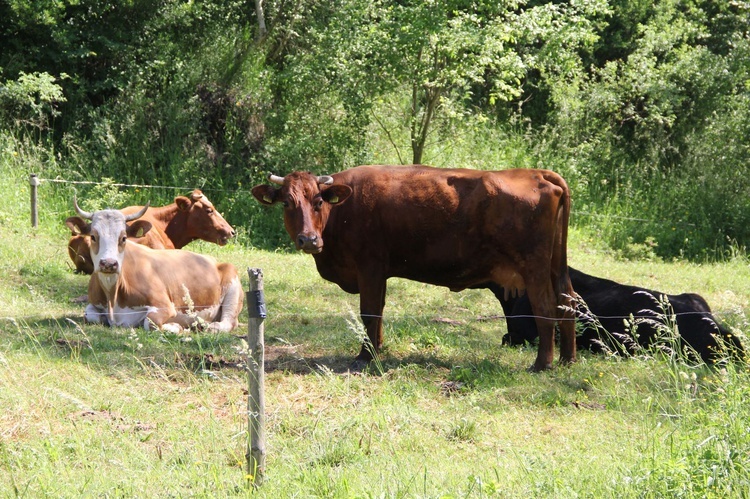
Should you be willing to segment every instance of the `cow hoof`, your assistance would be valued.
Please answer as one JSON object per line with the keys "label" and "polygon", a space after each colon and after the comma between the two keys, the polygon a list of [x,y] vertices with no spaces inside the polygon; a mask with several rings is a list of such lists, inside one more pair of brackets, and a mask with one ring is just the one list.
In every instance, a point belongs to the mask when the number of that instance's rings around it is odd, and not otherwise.
{"label": "cow hoof", "polygon": [[546,364],[538,365],[535,363],[528,368],[527,371],[533,373],[540,372],[553,369],[551,364]]}
{"label": "cow hoof", "polygon": [[160,328],[157,328],[163,330],[161,331],[166,331],[173,334],[180,334],[183,330],[182,326],[178,324],[174,323],[163,323]]}
{"label": "cow hoof", "polygon": [[359,374],[366,370],[369,365],[369,361],[361,359],[355,359],[349,367],[349,372]]}

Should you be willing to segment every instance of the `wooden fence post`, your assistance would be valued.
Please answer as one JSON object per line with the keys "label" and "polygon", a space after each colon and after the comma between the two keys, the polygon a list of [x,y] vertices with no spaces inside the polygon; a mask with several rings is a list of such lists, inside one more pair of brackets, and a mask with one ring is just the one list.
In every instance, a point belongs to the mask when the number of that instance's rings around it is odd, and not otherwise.
{"label": "wooden fence post", "polygon": [[37,188],[40,184],[40,180],[38,178],[36,174],[32,173],[29,178],[29,182],[31,187],[31,223],[33,228],[37,228],[38,224],[37,197],[38,195]]}
{"label": "wooden fence post", "polygon": [[265,472],[265,404],[264,381],[264,320],[266,316],[266,310],[263,286],[263,275],[261,269],[255,268],[248,268],[249,284],[249,290],[246,294],[246,300],[249,316],[247,341],[249,349],[247,361],[248,369],[248,448],[246,456],[247,462],[247,478],[255,487],[262,484]]}

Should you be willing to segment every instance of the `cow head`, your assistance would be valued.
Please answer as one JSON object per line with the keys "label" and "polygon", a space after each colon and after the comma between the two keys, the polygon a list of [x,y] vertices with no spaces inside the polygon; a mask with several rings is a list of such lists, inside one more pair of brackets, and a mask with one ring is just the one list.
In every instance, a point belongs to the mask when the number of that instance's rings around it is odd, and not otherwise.
{"label": "cow head", "polygon": [[71,236],[68,245],[68,252],[71,259],[74,263],[76,268],[77,273],[93,274],[93,263],[90,254],[90,241],[87,235],[82,234],[79,222],[85,224],[79,217],[70,217],[66,219],[65,224],[71,231]]}
{"label": "cow head", "polygon": [[[151,227],[151,223],[143,220],[137,220],[148,210],[148,204],[137,213],[126,215],[117,210],[110,209],[93,212],[84,212],[78,205],[74,196],[74,208],[79,217],[70,217],[67,222],[75,226],[80,233],[90,238],[90,254],[94,271],[98,276],[104,287],[110,289],[114,286],[121,271],[128,237],[142,237]],[[129,221],[135,221],[128,226]],[[90,223],[85,221],[90,219]]]}
{"label": "cow head", "polygon": [[195,189],[189,196],[178,196],[174,200],[179,210],[187,216],[187,222],[185,228],[187,235],[193,239],[201,239],[210,242],[216,243],[223,246],[227,243],[229,239],[235,236],[235,232],[231,225],[227,222],[203,193],[199,189]]}
{"label": "cow head", "polygon": [[304,172],[294,172],[283,178],[275,175],[269,175],[269,180],[281,187],[275,187],[271,185],[258,185],[251,190],[253,195],[261,204],[270,205],[280,201],[284,207],[284,221],[286,230],[295,243],[297,247],[307,253],[316,254],[322,252],[324,243],[322,234],[328,219],[331,207],[344,202],[352,193],[352,189],[347,185],[333,183],[334,179],[329,176],[317,176]]}

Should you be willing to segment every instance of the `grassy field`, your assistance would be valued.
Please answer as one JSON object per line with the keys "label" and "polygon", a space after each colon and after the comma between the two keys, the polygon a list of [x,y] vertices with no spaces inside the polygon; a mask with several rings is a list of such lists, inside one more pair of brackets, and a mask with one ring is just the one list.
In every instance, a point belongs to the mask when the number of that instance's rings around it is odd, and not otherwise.
{"label": "grassy field", "polygon": [[[50,215],[37,230],[29,227],[27,192],[6,188],[6,204],[0,210],[0,403],[0,497],[46,497],[348,497],[747,497],[750,493],[750,387],[745,364],[716,369],[648,355],[624,360],[582,352],[578,364],[538,374],[527,373],[536,350],[500,346],[505,329],[499,305],[489,292],[472,290],[459,293],[398,279],[390,280],[385,315],[385,349],[376,368],[363,375],[349,375],[345,369],[359,349],[358,299],[319,277],[309,256],[199,243],[188,248],[234,263],[241,271],[246,290],[248,266],[263,269],[267,302],[266,339],[267,476],[261,488],[248,488],[245,464],[247,413],[244,326],[230,334],[171,334],[88,325],[82,322],[87,276],[73,274],[66,254],[67,230]],[[572,230],[569,263],[592,274],[672,293],[695,290],[704,296],[721,319],[743,338],[750,330],[750,267],[745,256],[711,265],[616,260],[598,245],[596,234]]]}

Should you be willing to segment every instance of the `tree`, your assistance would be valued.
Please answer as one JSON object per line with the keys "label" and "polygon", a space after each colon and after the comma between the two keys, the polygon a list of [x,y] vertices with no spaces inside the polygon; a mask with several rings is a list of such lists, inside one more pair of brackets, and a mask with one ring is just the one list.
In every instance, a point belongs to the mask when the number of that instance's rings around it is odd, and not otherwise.
{"label": "tree", "polygon": [[[352,121],[360,124],[376,120],[390,138],[400,135],[376,115],[370,115],[377,99],[400,98],[406,93],[409,104],[402,125],[408,131],[412,163],[421,163],[429,136],[434,129],[435,119],[448,116],[447,111],[465,109],[476,104],[476,92],[481,93],[486,108],[520,96],[524,79],[530,70],[568,71],[571,64],[582,67],[575,51],[594,40],[594,24],[588,19],[605,10],[606,3],[600,0],[591,0],[568,5],[545,3],[524,9],[525,2],[518,0],[492,1],[435,0],[427,1],[409,0],[401,2],[351,0],[314,11],[320,16],[308,32],[308,47],[300,47],[287,62],[296,76],[288,81],[298,88],[304,83],[316,92],[336,92]],[[393,145],[397,150],[402,146],[392,139]]]}

